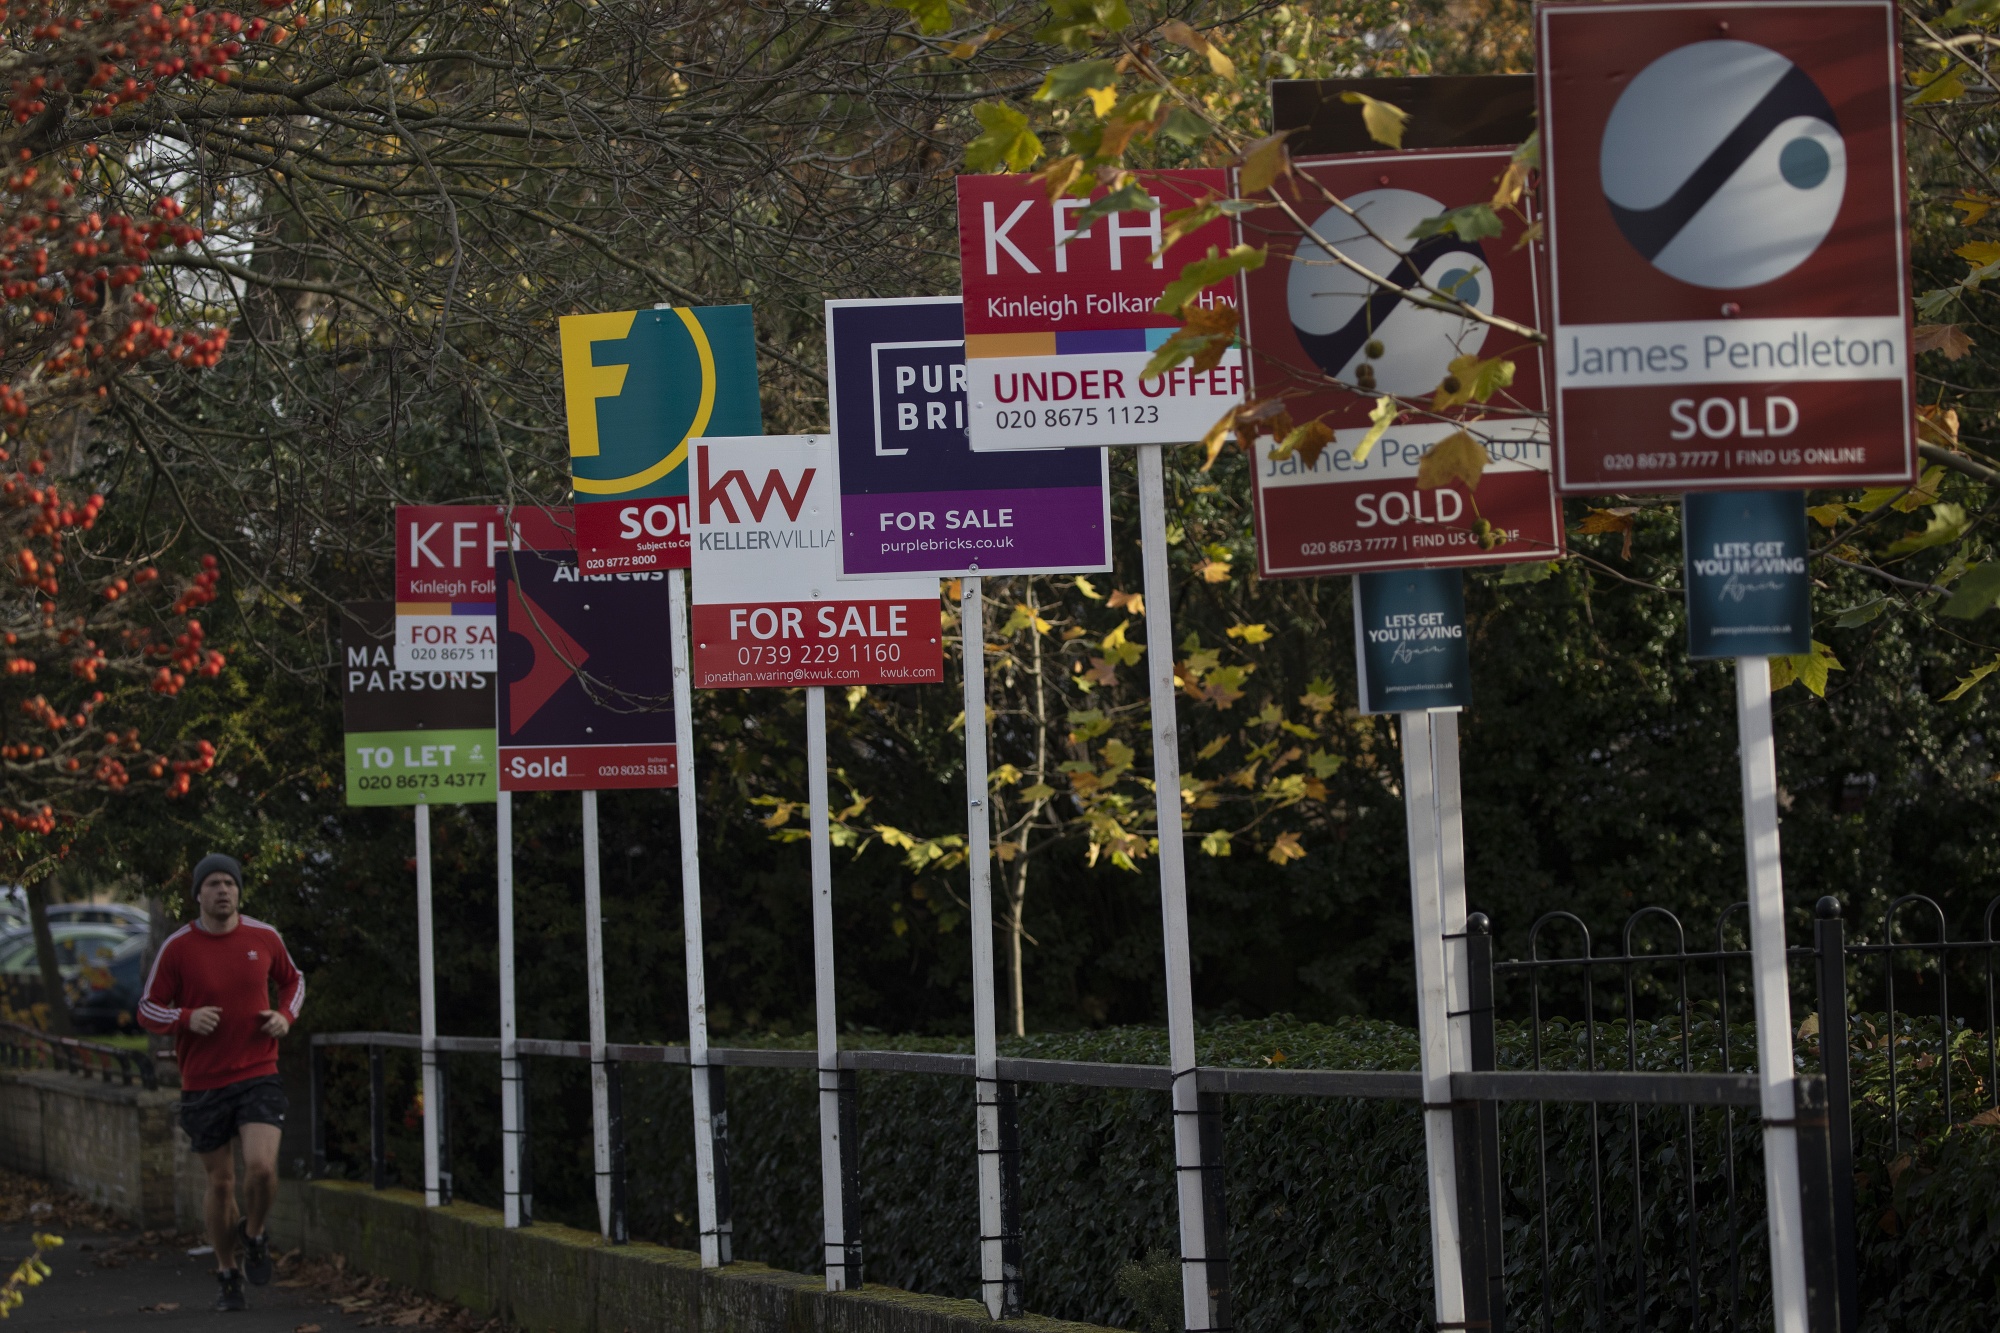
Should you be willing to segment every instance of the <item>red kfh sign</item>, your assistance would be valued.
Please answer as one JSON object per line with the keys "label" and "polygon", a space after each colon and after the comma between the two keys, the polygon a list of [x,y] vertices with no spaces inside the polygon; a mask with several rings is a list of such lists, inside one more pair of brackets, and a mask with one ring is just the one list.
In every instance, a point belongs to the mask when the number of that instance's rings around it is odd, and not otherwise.
{"label": "red kfh sign", "polygon": [[1551,262],[1551,349],[1558,483],[1565,492],[1824,487],[1905,482],[1915,475],[1897,8],[1886,0],[1830,0],[1806,4],[1545,4],[1538,10],[1540,114]]}
{"label": "red kfh sign", "polygon": [[840,581],[839,505],[834,486],[834,440],[823,435],[694,439],[693,682],[697,688],[844,686],[935,682],[942,679],[939,584],[935,577]]}
{"label": "red kfh sign", "polygon": [[[975,452],[1197,441],[1243,394],[1241,355],[1232,348],[1214,370],[1195,371],[1186,363],[1155,378],[1141,375],[1152,354],[1181,325],[1155,305],[1186,262],[1231,248],[1230,225],[1220,217],[1162,249],[1165,216],[1227,194],[1227,176],[1220,168],[1139,172],[1135,178],[1156,207],[1112,213],[1078,226],[1090,199],[1050,196],[1038,177],[1027,175],[961,176],[957,178],[970,443]],[[1225,282],[1195,297],[1196,304],[1233,303],[1234,284]]]}
{"label": "red kfh sign", "polygon": [[[1561,516],[1551,483],[1542,358],[1517,336],[1459,314],[1411,305],[1334,261],[1327,245],[1405,289],[1427,282],[1481,312],[1533,327],[1538,307],[1534,268],[1519,219],[1508,215],[1503,235],[1468,241],[1452,230],[1412,240],[1419,223],[1461,206],[1488,200],[1512,156],[1508,149],[1356,154],[1297,160],[1292,179],[1278,186],[1311,229],[1308,235],[1273,209],[1245,218],[1244,240],[1269,247],[1267,264],[1245,276],[1245,327],[1253,397],[1282,397],[1294,422],[1321,421],[1333,429],[1333,440],[1315,455],[1282,454],[1280,438],[1260,436],[1253,457],[1259,564],[1264,577],[1551,559],[1561,553]],[[1483,405],[1451,407],[1394,425],[1358,458],[1379,395],[1427,400],[1463,356],[1509,358],[1516,365],[1512,383]],[[1481,444],[1489,460],[1474,486],[1460,480],[1420,489],[1418,468],[1433,447],[1463,432]],[[1342,200],[1354,213],[1329,205],[1325,190]]]}
{"label": "red kfh sign", "polygon": [[395,668],[404,671],[469,670],[489,673],[496,669],[495,557],[512,548],[559,550],[572,546],[570,511],[553,512],[527,506],[445,505],[396,507],[394,525],[396,549]]}
{"label": "red kfh sign", "polygon": [[673,787],[677,774],[671,682],[667,573],[660,571],[587,575],[579,572],[574,553],[521,551],[499,562],[498,729],[499,787],[504,791]]}

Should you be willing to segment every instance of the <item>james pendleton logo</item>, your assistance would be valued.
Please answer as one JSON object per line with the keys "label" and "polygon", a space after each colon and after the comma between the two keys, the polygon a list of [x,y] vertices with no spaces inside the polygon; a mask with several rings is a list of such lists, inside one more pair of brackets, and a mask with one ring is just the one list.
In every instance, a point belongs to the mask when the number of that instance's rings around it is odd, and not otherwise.
{"label": "james pendleton logo", "polygon": [[1700,287],[1736,290],[1769,282],[1795,269],[1815,251],[1832,228],[1845,194],[1845,145],[1827,97],[1801,68],[1769,48],[1737,40],[1710,40],[1684,46],[1653,61],[1627,87],[1608,118],[1600,152],[1600,175],[1604,194],[1621,232],[1640,254],[1668,275]]}

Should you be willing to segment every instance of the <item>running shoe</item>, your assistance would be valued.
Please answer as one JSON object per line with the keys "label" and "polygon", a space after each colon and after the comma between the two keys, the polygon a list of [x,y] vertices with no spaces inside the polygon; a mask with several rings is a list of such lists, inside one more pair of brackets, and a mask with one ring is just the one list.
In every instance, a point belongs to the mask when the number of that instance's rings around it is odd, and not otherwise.
{"label": "running shoe", "polygon": [[224,1272],[218,1272],[217,1277],[220,1289],[213,1308],[219,1312],[236,1312],[248,1310],[248,1304],[244,1293],[243,1274],[237,1268]]}
{"label": "running shoe", "polygon": [[240,1218],[237,1227],[238,1238],[243,1257],[242,1270],[252,1285],[262,1286],[268,1284],[273,1274],[273,1267],[267,1234],[252,1238],[247,1234],[247,1221]]}

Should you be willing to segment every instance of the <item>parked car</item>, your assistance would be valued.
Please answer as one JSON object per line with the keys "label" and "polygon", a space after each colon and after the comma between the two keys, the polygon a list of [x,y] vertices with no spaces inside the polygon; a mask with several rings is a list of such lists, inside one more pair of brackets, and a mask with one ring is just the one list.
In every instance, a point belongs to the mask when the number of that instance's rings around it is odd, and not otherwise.
{"label": "parked car", "polygon": [[144,933],[127,938],[100,968],[89,967],[80,969],[78,983],[71,988],[71,1023],[79,1034],[100,1034],[135,1030],[136,1012],[144,982],[143,970],[148,942]]}
{"label": "parked car", "polygon": [[[56,949],[58,968],[72,1007],[102,991],[111,992],[93,1000],[92,1011],[114,1013],[136,1009],[142,978],[137,974],[146,942],[145,930],[108,922],[51,922],[50,929]],[[15,1006],[23,1008],[42,999],[38,955],[32,931],[23,926],[0,934],[0,981],[13,996]]]}
{"label": "parked car", "polygon": [[130,904],[116,903],[60,903],[49,905],[48,916],[51,923],[62,922],[106,923],[132,926],[143,932],[150,928],[150,916],[145,908]]}

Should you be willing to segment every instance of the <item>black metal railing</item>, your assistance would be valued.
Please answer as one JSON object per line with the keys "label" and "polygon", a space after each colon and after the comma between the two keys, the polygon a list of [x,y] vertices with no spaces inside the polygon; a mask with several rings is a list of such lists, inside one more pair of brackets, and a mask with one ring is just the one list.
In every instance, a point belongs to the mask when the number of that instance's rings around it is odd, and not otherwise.
{"label": "black metal railing", "polygon": [[159,1087],[157,1067],[149,1053],[76,1038],[58,1036],[26,1025],[0,1022],[0,1063],[13,1068],[47,1068],[131,1086],[135,1081],[148,1090]]}
{"label": "black metal railing", "polygon": [[[1526,958],[1495,961],[1489,923],[1475,913],[1465,934],[1469,1068],[1451,1079],[1468,1328],[1743,1329],[1764,1322],[1770,1287],[1763,1219],[1759,1082],[1744,1058],[1749,958],[1741,903],[1722,913],[1711,947],[1688,948],[1688,932],[1670,912],[1648,907],[1627,918],[1616,953],[1599,953],[1579,917],[1553,912],[1530,928]],[[1987,909],[1981,941],[1949,941],[1937,903],[1911,896],[1889,907],[1880,942],[1848,943],[1836,900],[1819,901],[1812,945],[1791,948],[1795,996],[1811,993],[1816,1007],[1794,1016],[1818,1027],[1817,1044],[1800,1036],[1795,1117],[1805,1218],[1809,1315],[1814,1333],[1854,1333],[1861,1314],[1854,1198],[1856,1150],[1889,1151],[1950,1124],[1969,1089],[1951,1082],[1949,1047],[1975,1037],[1950,1007],[1952,970],[1983,976],[1985,1103],[2000,1105],[1992,1016],[1996,1010],[1994,908]],[[1202,1102],[1212,1277],[1227,1282],[1220,1112],[1225,1096],[1291,1096],[1420,1102],[1416,1072],[1201,1067],[1196,1074]],[[384,1054],[422,1048],[414,1034],[346,1031],[313,1037],[313,1146],[315,1174],[328,1168],[324,1098],[330,1049],[364,1047],[370,1071],[368,1178],[379,1188],[389,1184],[383,1081]],[[1019,1178],[1019,1128],[1012,1111],[1021,1086],[1036,1084],[1170,1092],[1167,1066],[1001,1058],[1002,1143]],[[857,1049],[838,1053],[844,1119],[856,1116],[855,1073],[976,1077],[971,1054]],[[726,1126],[728,1068],[817,1069],[815,1051],[716,1047],[710,1050],[711,1113]],[[1887,1106],[1856,1139],[1854,1049],[1887,1063]],[[688,1065],[686,1047],[613,1043],[604,1050],[616,1108],[624,1064]],[[1849,973],[1881,995],[1888,1038],[1857,1033]],[[1929,1039],[1921,1021],[1895,1007],[1914,993],[1935,1014],[1945,1058],[1926,1061],[1900,1053]],[[590,1059],[588,1043],[521,1039],[524,1080],[531,1062]],[[613,1123],[613,1239],[625,1238],[624,1124]],[[437,1038],[442,1101],[448,1055],[500,1056],[497,1038]],[[522,1219],[532,1217],[531,1134],[523,1096],[519,1163]],[[1890,929],[1921,907],[1939,928],[1935,942],[1902,941]],[[1003,1189],[1003,1236],[1021,1236],[1018,1183]],[[718,1207],[728,1225],[727,1141],[717,1144]],[[852,1192],[857,1173],[850,1161],[840,1173]],[[859,1135],[845,1133],[843,1151],[858,1152]]]}

